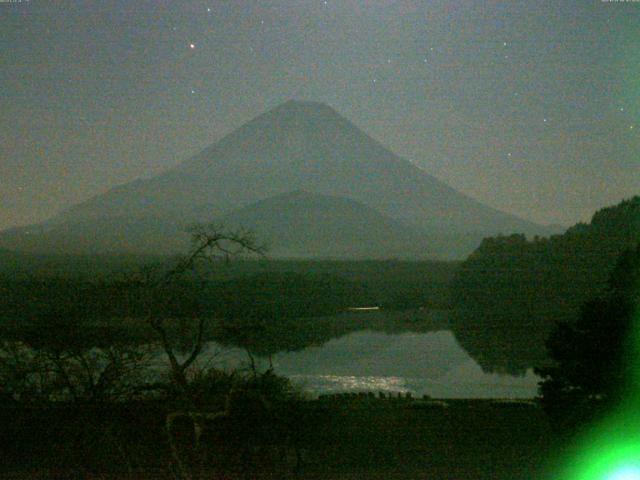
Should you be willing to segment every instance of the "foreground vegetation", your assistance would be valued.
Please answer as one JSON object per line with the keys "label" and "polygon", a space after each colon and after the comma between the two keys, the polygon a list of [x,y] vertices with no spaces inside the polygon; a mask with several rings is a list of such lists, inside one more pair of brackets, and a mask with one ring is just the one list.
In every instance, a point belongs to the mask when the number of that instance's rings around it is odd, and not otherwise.
{"label": "foreground vegetation", "polygon": [[[92,280],[80,268],[61,277],[40,270],[36,277],[24,271],[2,282],[0,366],[2,414],[7,438],[13,439],[6,470],[61,472],[63,479],[72,471],[110,473],[135,477],[137,470],[180,478],[196,478],[210,471],[243,476],[262,471],[288,475],[302,469],[303,451],[319,451],[310,436],[317,413],[286,380],[258,370],[252,356],[297,349],[357,327],[357,319],[341,325],[328,319],[352,307],[375,304],[384,308],[445,304],[444,287],[451,270],[446,264],[434,274],[438,281],[417,285],[416,266],[394,263],[343,263],[344,275],[332,275],[333,264],[294,263],[291,271],[279,271],[280,263],[266,271],[260,262],[245,262],[239,269],[211,269],[207,261],[220,254],[261,253],[251,237],[243,234],[201,230],[195,233],[193,250],[183,257],[163,260],[134,274],[123,272]],[[225,372],[200,362],[205,344],[210,339],[245,348],[251,359],[245,370]],[[43,266],[37,261],[28,267],[33,271]]]}
{"label": "foreground vegetation", "polygon": [[[233,446],[234,438],[215,445],[216,433],[203,440],[197,456],[190,457],[191,464],[203,478],[224,473],[224,478],[280,478],[349,479],[353,478],[452,479],[464,478],[506,480],[541,478],[553,439],[545,416],[536,405],[523,403],[503,403],[487,401],[448,401],[447,405],[402,400],[351,399],[302,401],[297,410],[295,435],[284,455],[276,450],[283,440],[274,428],[267,442],[261,444],[259,428],[246,431],[245,445],[254,445],[246,454],[231,454],[227,449]],[[38,478],[72,478],[72,472],[102,474],[94,478],[176,478],[164,425],[166,406],[160,402],[146,403],[137,402],[111,406],[53,406],[43,410],[2,409],[3,423],[9,427],[2,432],[9,447],[2,473],[3,477],[28,473]],[[181,448],[193,447],[193,438],[181,437]],[[297,467],[294,449],[300,449],[301,461]],[[188,426],[182,425],[183,432],[190,432]]]}
{"label": "foreground vegetation", "polygon": [[[595,215],[592,225],[573,227],[564,236],[528,241],[519,235],[488,240],[463,264],[395,262],[281,262],[245,261],[214,269],[206,262],[212,253],[261,252],[249,236],[201,231],[188,256],[161,260],[135,273],[103,264],[103,277],[89,278],[92,268],[77,263],[63,275],[51,275],[41,258],[25,264],[4,263],[0,287],[0,419],[5,453],[0,475],[36,478],[89,478],[100,474],[120,478],[288,478],[488,478],[494,479],[545,478],[552,449],[567,442],[559,426],[581,427],[603,406],[623,397],[632,366],[622,353],[637,303],[640,219],[640,197]],[[536,365],[544,379],[541,403],[462,401],[439,402],[378,399],[368,396],[338,400],[310,400],[271,370],[259,371],[255,357],[304,348],[364,327],[388,331],[452,329],[461,343],[485,369],[518,372]],[[244,369],[228,372],[201,361],[208,340],[246,349],[249,361]],[[364,324],[361,316],[348,310],[355,306],[377,306],[383,309]],[[454,305],[454,315],[431,315]],[[552,358],[543,351],[546,340]]]}
{"label": "foreground vegetation", "polygon": [[452,285],[452,296],[455,315],[453,329],[457,339],[463,347],[485,370],[521,373],[527,369],[544,364],[548,359],[545,342],[557,322],[576,322],[583,303],[601,294],[619,257],[624,251],[635,248],[640,240],[640,197],[634,197],[615,206],[602,209],[595,214],[589,224],[579,224],[567,230],[566,234],[528,240],[522,234],[485,239],[481,245],[461,266]]}

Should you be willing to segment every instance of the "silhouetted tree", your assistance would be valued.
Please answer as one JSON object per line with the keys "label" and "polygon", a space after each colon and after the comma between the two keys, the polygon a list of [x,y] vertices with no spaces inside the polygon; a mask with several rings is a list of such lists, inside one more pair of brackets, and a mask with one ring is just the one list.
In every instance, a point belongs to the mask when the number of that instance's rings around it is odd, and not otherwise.
{"label": "silhouetted tree", "polygon": [[453,303],[452,329],[459,343],[486,371],[521,373],[545,360],[546,356],[545,342],[557,322],[575,322],[579,315],[581,306],[590,299],[602,294],[607,286],[607,281],[621,253],[635,247],[640,237],[640,195],[616,205],[597,211],[588,225],[580,224],[570,228],[563,234],[544,239],[528,241],[521,235],[501,236],[486,239],[461,265],[451,287]]}
{"label": "silhouetted tree", "polygon": [[639,307],[640,267],[640,244],[635,249],[624,252],[620,257],[610,277],[607,290],[599,297],[591,300],[583,305],[578,321],[574,324],[566,322],[559,323],[548,339],[547,346],[553,364],[535,370],[543,378],[539,390],[543,405],[557,425],[568,427],[582,423],[604,408],[616,403],[629,393],[637,361],[636,344],[640,338],[636,330],[639,326],[633,323]]}
{"label": "silhouetted tree", "polygon": [[[172,384],[184,393],[188,384],[187,372],[201,354],[205,341],[205,328],[210,315],[200,310],[196,303],[190,312],[187,307],[187,316],[191,316],[190,326],[193,330],[193,338],[184,359],[180,359],[179,351],[181,347],[170,337],[168,323],[172,320],[170,304],[176,293],[180,291],[180,283],[189,274],[196,274],[199,263],[220,260],[227,260],[242,254],[250,253],[263,255],[265,247],[259,244],[251,233],[245,230],[227,231],[223,228],[215,225],[204,226],[198,225],[192,229],[192,249],[184,256],[179,258],[173,267],[159,274],[148,273],[144,281],[147,286],[149,309],[146,315],[146,320],[159,337],[160,344],[169,361]],[[158,304],[165,304],[164,311],[158,311]]]}

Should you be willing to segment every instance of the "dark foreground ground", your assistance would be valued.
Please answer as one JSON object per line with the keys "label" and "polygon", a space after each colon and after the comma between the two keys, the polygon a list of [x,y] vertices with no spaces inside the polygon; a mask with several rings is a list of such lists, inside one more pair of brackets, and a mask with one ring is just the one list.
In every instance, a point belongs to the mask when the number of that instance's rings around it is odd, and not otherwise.
{"label": "dark foreground ground", "polygon": [[[461,480],[474,479],[509,480],[550,478],[546,469],[547,460],[557,446],[544,413],[532,402],[508,402],[477,400],[431,401],[366,398],[344,398],[306,401],[301,412],[295,413],[295,422],[300,428],[298,442],[304,459],[297,474],[291,461],[266,462],[252,458],[249,467],[231,461],[223,470],[200,469],[200,478],[294,478],[326,480],[369,479],[400,479]],[[164,428],[164,414],[160,406],[128,405],[117,409],[101,410],[97,408],[31,410],[6,408],[1,409],[3,458],[0,468],[0,478],[87,479],[172,479],[171,457]]]}

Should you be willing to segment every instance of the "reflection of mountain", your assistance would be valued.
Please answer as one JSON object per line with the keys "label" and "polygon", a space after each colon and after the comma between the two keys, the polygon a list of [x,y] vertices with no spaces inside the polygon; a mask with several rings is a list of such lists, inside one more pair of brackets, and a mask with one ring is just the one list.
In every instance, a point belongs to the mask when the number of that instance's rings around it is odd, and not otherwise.
{"label": "reflection of mountain", "polygon": [[367,331],[359,331],[346,336],[331,340],[319,347],[311,347],[301,351],[276,356],[274,365],[277,370],[285,374],[320,375],[389,376],[428,378],[436,379],[443,376],[454,366],[464,363],[469,357],[459,346],[450,332],[443,331],[426,334],[405,333],[392,335],[383,333]]}
{"label": "reflection of mountain", "polygon": [[529,241],[520,236],[501,237],[484,240],[482,244],[463,264],[454,283],[452,295],[456,311],[453,328],[460,343],[485,370],[521,372],[546,360],[544,343],[551,329],[557,321],[575,321],[579,308],[585,301],[601,292],[620,253],[635,246],[640,240],[640,196],[616,205],[600,210],[594,215],[590,224],[580,224],[571,228],[563,235]]}
{"label": "reflection of mountain", "polygon": [[[484,373],[459,345],[450,331],[443,330],[424,333],[402,333],[390,334],[368,329],[355,331],[338,337],[316,346],[312,346],[293,352],[281,352],[273,357],[273,365],[277,373],[288,376],[307,390],[315,394],[350,391],[410,391],[419,396],[426,394],[436,398],[488,398],[531,397],[535,395],[538,379],[530,371],[524,378]],[[226,367],[231,368],[248,360],[240,350],[230,350],[222,357]],[[266,360],[262,364],[263,368],[268,368]]]}
{"label": "reflection of mountain", "polygon": [[[234,315],[231,319],[217,323],[212,332],[211,339],[228,346],[243,346],[256,355],[265,357],[281,352],[295,352],[314,346],[319,346],[354,332],[367,330],[389,334],[416,333],[425,333],[446,330],[449,326],[450,313],[446,311],[430,311],[426,310],[390,311],[385,310],[371,313],[353,313],[347,312],[319,317],[309,316],[291,316],[284,314],[274,315],[263,309],[263,313],[252,317]],[[287,310],[292,310],[290,305]]]}
{"label": "reflection of mountain", "polygon": [[[397,239],[405,234],[413,240],[417,232],[431,237],[429,249],[408,248],[408,255],[428,253],[443,256],[458,254],[478,244],[483,235],[503,232],[545,233],[545,229],[511,215],[488,207],[456,191],[409,162],[396,156],[329,107],[319,103],[290,101],[250,121],[191,159],[160,176],[128,183],[73,207],[40,226],[17,229],[0,235],[0,245],[25,251],[52,252],[138,252],[155,253],[182,250],[185,244],[178,232],[188,224],[219,219],[251,204],[269,199],[271,207],[282,204],[282,198],[271,198],[301,189],[328,197],[308,197],[299,200],[309,203],[313,215],[322,214],[331,197],[340,197],[335,220],[327,219],[329,227],[348,221],[347,232],[357,231],[366,219],[372,232],[370,251],[367,237],[360,235],[356,244],[338,243],[335,251],[324,245],[323,255],[352,254],[378,256],[382,241],[379,232],[387,230],[390,236],[389,244],[393,250],[404,245]],[[289,235],[290,245],[283,251],[308,255],[307,248],[318,248],[327,237],[316,238],[302,237],[302,245],[295,245],[296,235]],[[281,211],[263,208],[263,225],[279,225]],[[326,224],[322,219],[313,217],[310,222],[317,225]],[[307,229],[307,235],[321,230]],[[237,215],[249,215],[245,210]]]}
{"label": "reflection of mountain", "polygon": [[[459,345],[450,331],[442,330],[420,333],[397,333],[393,334],[367,329],[344,334],[319,345],[312,345],[294,352],[282,352],[272,357],[273,367],[278,374],[287,376],[309,393],[314,394],[367,391],[372,392],[411,392],[417,397],[427,394],[434,398],[530,398],[536,395],[538,378],[530,371],[523,377],[517,377],[485,373]],[[235,348],[224,348],[212,341],[205,350],[205,357],[214,358],[220,368],[233,369],[248,363],[248,357],[243,350]],[[259,368],[267,369],[270,365],[266,358],[256,357]]]}

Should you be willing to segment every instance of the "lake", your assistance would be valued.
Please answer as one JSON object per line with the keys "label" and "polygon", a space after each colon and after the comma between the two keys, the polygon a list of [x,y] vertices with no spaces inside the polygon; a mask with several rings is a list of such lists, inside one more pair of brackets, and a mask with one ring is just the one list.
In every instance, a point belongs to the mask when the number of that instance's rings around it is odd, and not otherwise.
{"label": "lake", "polygon": [[[308,347],[301,351],[280,353],[271,357],[275,372],[288,377],[312,396],[329,393],[370,391],[399,392],[410,392],[415,396],[429,395],[434,398],[531,398],[536,396],[539,378],[529,371],[522,377],[484,373],[474,360],[461,348],[450,331],[440,331],[424,333],[388,333],[362,330],[331,340],[321,345]],[[247,360],[246,354],[236,349],[222,349],[213,342],[208,345],[209,358],[216,351],[215,364],[232,368]],[[266,367],[269,363],[263,358],[260,367]]]}

